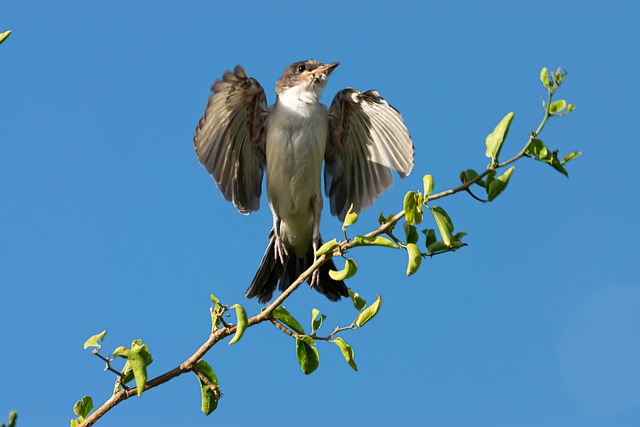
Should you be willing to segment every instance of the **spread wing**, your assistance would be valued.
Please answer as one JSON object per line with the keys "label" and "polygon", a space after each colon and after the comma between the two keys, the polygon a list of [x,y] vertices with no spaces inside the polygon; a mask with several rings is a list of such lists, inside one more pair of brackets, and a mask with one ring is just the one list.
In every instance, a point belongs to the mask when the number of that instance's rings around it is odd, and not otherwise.
{"label": "spread wing", "polygon": [[264,124],[267,113],[267,106],[264,90],[256,80],[248,77],[241,66],[236,66],[233,72],[225,72],[222,79],[214,82],[204,115],[200,120],[195,132],[194,141],[195,150],[199,161],[213,177],[226,200],[232,201],[240,213],[246,214],[259,209],[265,160],[264,149]]}
{"label": "spread wing", "polygon": [[387,103],[377,92],[372,90],[361,93],[351,87],[338,93],[335,97],[329,110],[329,134],[325,162],[325,191],[330,200],[331,213],[343,220],[351,204],[355,212],[368,208],[393,182],[392,170],[395,170],[402,179],[411,172],[414,160],[414,147],[400,113]]}

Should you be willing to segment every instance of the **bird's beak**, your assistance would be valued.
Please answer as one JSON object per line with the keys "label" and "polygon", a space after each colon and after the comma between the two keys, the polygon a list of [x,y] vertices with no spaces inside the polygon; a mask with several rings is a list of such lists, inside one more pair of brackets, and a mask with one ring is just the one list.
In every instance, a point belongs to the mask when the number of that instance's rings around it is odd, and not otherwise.
{"label": "bird's beak", "polygon": [[340,63],[336,62],[335,63],[327,64],[321,66],[312,71],[312,73],[315,79],[318,79],[324,77],[326,78]]}

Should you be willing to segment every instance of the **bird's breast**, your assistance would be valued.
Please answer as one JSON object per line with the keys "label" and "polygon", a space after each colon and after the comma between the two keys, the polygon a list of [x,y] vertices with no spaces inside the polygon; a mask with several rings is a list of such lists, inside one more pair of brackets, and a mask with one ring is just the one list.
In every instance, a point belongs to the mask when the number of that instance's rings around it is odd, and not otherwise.
{"label": "bird's breast", "polygon": [[291,227],[302,231],[312,225],[314,210],[314,203],[321,203],[321,171],[326,147],[328,124],[326,108],[320,104],[312,104],[302,110],[290,108],[277,103],[271,111],[266,124],[266,135],[267,191],[270,205],[274,214]]}

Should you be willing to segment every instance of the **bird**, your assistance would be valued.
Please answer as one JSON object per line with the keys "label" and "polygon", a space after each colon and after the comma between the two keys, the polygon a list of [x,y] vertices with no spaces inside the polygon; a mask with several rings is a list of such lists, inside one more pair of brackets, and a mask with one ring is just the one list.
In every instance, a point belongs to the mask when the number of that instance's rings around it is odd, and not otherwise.
{"label": "bird", "polygon": [[[411,172],[414,162],[414,145],[401,114],[374,90],[360,92],[352,88],[346,88],[336,94],[329,108],[319,102],[328,78],[339,62],[325,63],[313,59],[296,62],[286,67],[275,86],[277,101],[268,107],[263,87],[239,65],[213,83],[204,114],[198,123],[193,140],[198,162],[211,174],[225,199],[233,203],[239,212],[246,215],[259,209],[263,178],[266,168],[266,192],[273,219],[273,227],[268,236],[269,242],[255,276],[245,294],[247,298],[257,297],[260,303],[269,303],[276,288],[284,292],[317,258],[315,253],[322,244],[319,228],[323,203],[321,185],[324,163],[324,189],[329,201],[331,214],[342,221],[349,210],[357,213],[369,207],[393,182],[393,170],[403,179]],[[331,279],[329,270],[338,270],[330,258],[306,280],[315,289],[333,302],[349,295],[344,281]]]}

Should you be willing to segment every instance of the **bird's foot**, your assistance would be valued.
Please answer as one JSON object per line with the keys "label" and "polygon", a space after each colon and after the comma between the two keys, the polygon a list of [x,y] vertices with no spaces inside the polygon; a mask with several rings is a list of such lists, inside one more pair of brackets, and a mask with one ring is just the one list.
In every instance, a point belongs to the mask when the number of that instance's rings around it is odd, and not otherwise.
{"label": "bird's foot", "polygon": [[[318,268],[314,270],[311,276],[310,284],[310,288],[314,287],[319,286],[320,282],[320,269]],[[320,246],[320,240],[318,239],[314,239],[313,245],[314,257],[314,263],[316,262],[318,257],[317,257],[316,253]]]}
{"label": "bird's foot", "polygon": [[275,241],[275,256],[276,260],[280,262],[283,266],[285,265],[285,261],[288,256],[288,253],[286,248],[280,236],[276,236]]}

